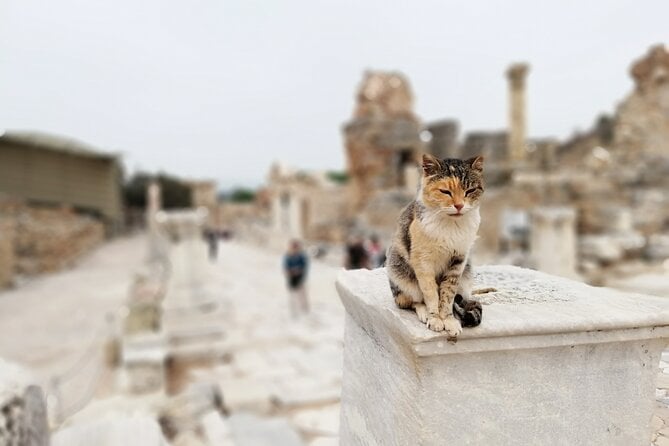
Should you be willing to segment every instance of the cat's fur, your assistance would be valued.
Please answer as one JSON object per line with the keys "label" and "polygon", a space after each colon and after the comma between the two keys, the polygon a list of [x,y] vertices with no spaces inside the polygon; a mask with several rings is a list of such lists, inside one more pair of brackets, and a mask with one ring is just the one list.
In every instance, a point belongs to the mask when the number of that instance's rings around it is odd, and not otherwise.
{"label": "cat's fur", "polygon": [[477,236],[480,221],[479,206],[484,187],[483,182],[483,157],[477,157],[466,160],[450,159],[441,160],[429,155],[424,155],[422,164],[423,172],[417,196],[402,212],[394,238],[388,250],[386,266],[393,296],[397,305],[405,309],[413,308],[421,321],[434,331],[445,330],[450,337],[457,337],[461,332],[462,325],[473,327],[481,323],[482,307],[477,301],[471,299],[472,275],[469,257],[470,250]]}

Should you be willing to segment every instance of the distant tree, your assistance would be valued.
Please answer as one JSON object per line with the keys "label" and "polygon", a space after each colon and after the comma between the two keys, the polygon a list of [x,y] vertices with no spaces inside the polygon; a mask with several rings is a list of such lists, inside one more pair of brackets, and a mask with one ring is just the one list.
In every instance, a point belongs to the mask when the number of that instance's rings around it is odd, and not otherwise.
{"label": "distant tree", "polygon": [[161,188],[161,193],[162,205],[165,209],[180,208],[187,208],[192,205],[191,198],[191,188],[186,184],[177,178],[164,173],[160,173],[156,176],[143,172],[137,172],[125,184],[123,190],[124,200],[127,207],[146,208],[146,194],[147,188],[151,181],[156,180],[159,184]]}
{"label": "distant tree", "polygon": [[251,189],[245,188],[236,188],[229,193],[228,200],[237,203],[246,203],[253,202],[256,197],[256,191]]}
{"label": "distant tree", "polygon": [[331,171],[327,172],[327,177],[332,181],[340,184],[344,184],[349,180],[349,176],[347,172],[345,171]]}

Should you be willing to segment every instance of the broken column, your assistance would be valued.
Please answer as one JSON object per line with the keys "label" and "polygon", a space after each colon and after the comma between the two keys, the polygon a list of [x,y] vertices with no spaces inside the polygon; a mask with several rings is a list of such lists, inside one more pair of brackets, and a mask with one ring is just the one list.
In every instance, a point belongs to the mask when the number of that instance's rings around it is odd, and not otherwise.
{"label": "broken column", "polygon": [[165,256],[165,242],[163,237],[161,236],[159,227],[158,216],[162,206],[161,201],[161,189],[158,182],[153,181],[147,186],[146,197],[146,225],[148,232],[148,263],[163,261]]}
{"label": "broken column", "polygon": [[561,207],[543,207],[534,209],[531,213],[530,247],[532,260],[535,268],[547,273],[570,278],[577,278],[576,265],[577,248],[576,243],[576,213],[573,208]]}
{"label": "broken column", "polygon": [[509,159],[512,161],[520,161],[524,160],[526,151],[526,105],[525,82],[529,67],[526,63],[518,63],[510,66],[506,73],[509,83],[509,126],[508,141]]}
{"label": "broken column", "polygon": [[346,311],[344,365],[341,411],[340,443],[351,446],[373,444],[394,445],[493,444],[498,445],[583,444],[621,445],[650,444],[659,357],[669,338],[669,301],[663,298],[629,294],[591,286],[542,273],[510,266],[489,266],[476,269],[474,288],[492,287],[497,291],[479,296],[483,304],[483,323],[475,328],[465,328],[456,343],[448,342],[446,334],[429,331],[411,311],[396,308],[384,269],[341,272],[336,284]]}
{"label": "broken column", "polygon": [[161,232],[165,234],[171,242],[170,252],[171,272],[169,287],[163,305],[164,310],[193,307],[203,304],[205,298],[203,285],[207,259],[207,248],[203,238],[204,227],[208,213],[205,207],[194,210],[160,212],[158,216]]}

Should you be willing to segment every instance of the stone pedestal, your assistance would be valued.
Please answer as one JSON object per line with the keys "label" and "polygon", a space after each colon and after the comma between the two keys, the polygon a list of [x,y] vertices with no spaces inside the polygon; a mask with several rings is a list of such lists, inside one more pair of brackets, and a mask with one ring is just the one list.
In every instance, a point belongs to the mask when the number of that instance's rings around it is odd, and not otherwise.
{"label": "stone pedestal", "polygon": [[123,385],[128,392],[134,394],[140,394],[163,391],[165,387],[165,365],[167,354],[167,344],[164,333],[146,334],[128,337],[123,340],[122,351],[122,363],[125,381]]}
{"label": "stone pedestal", "polygon": [[203,208],[196,210],[191,210],[160,212],[157,217],[162,233],[166,234],[172,243],[170,251],[171,275],[167,294],[163,303],[163,308],[167,310],[192,307],[206,304],[206,296],[202,286],[205,279],[207,257],[207,247],[203,239],[204,226],[208,212]]}
{"label": "stone pedestal", "polygon": [[531,233],[530,246],[532,258],[536,269],[548,273],[570,278],[577,278],[576,267],[576,256],[577,252],[576,241],[576,213],[574,209],[565,207],[542,207],[531,211]]}
{"label": "stone pedestal", "polygon": [[650,443],[656,379],[661,352],[669,337],[669,299],[622,293],[593,287],[541,273],[508,266],[478,267],[474,288],[493,287],[498,291],[482,295],[483,321],[479,327],[464,330],[456,343],[448,343],[445,335],[428,330],[412,312],[395,308],[384,270],[342,272],[336,285],[347,312],[340,440],[345,445],[529,445],[642,445]]}

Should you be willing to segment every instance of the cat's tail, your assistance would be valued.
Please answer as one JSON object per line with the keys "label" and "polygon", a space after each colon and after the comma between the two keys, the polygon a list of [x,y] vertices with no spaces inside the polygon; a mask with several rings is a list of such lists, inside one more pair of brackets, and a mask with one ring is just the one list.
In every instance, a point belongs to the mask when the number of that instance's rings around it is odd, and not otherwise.
{"label": "cat's tail", "polygon": [[483,288],[477,289],[472,291],[472,295],[486,294],[487,293],[496,292],[497,290],[496,288],[492,287],[485,287],[487,288]]}
{"label": "cat's tail", "polygon": [[465,299],[461,294],[457,294],[454,299],[453,308],[454,315],[460,320],[463,327],[474,327],[479,325],[482,320],[482,306],[478,301],[471,299]]}

